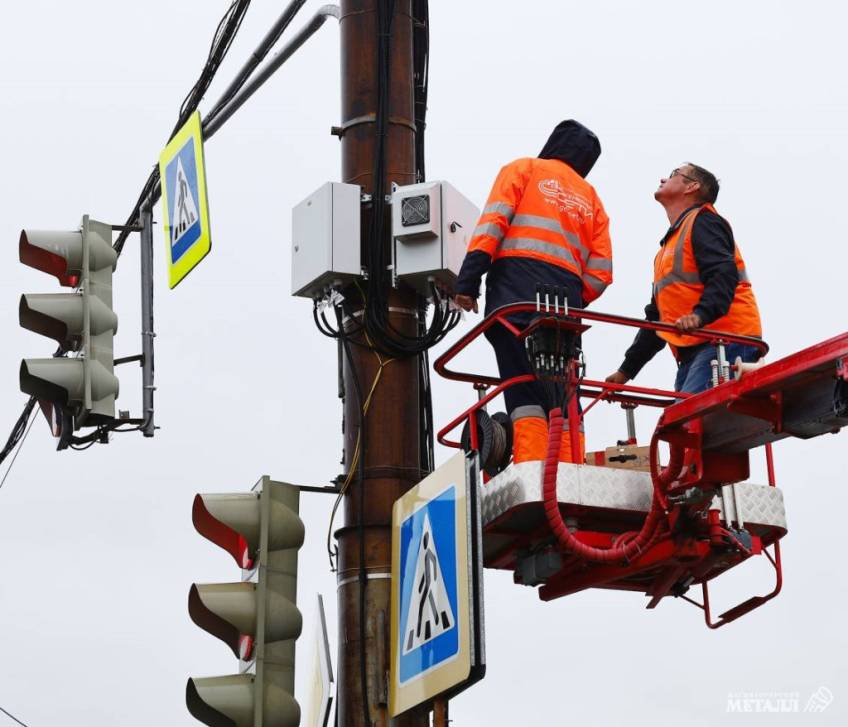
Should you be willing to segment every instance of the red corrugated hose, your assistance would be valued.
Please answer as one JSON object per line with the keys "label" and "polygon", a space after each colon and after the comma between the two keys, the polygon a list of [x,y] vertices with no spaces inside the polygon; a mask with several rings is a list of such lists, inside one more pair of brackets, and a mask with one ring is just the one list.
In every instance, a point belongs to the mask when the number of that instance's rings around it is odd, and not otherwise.
{"label": "red corrugated hose", "polygon": [[622,543],[622,537],[617,544],[609,548],[600,548],[588,545],[578,540],[570,531],[563,520],[556,493],[557,476],[563,424],[562,409],[556,408],[551,410],[549,417],[549,435],[547,456],[544,464],[543,485],[543,495],[545,514],[552,531],[563,548],[576,555],[590,561],[606,563],[614,561],[628,561],[637,556],[658,538],[662,530],[660,526],[664,510],[662,492],[678,475],[683,465],[683,448],[671,447],[669,466],[656,473],[656,438],[651,442],[652,462],[652,479],[654,483],[654,495],[651,507],[639,532]]}

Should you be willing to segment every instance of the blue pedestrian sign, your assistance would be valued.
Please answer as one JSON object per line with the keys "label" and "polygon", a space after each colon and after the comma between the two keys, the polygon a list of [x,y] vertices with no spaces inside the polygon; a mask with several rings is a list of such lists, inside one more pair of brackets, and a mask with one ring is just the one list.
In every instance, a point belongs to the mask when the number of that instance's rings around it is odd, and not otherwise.
{"label": "blue pedestrian sign", "polygon": [[204,163],[201,119],[199,112],[195,112],[168,144],[160,156],[160,176],[162,191],[164,228],[167,244],[167,255],[169,274],[169,287],[174,288],[211,250],[211,242]]}
{"label": "blue pedestrian sign", "polygon": [[451,484],[447,489],[407,518],[401,525],[400,561],[403,565],[400,574],[400,636],[402,640],[400,652],[399,676],[401,684],[456,656],[460,650],[456,615],[458,611],[457,592],[457,553],[456,529],[457,487]]}
{"label": "blue pedestrian sign", "polygon": [[454,694],[481,678],[484,667],[482,631],[482,564],[479,546],[479,517],[476,494],[477,474],[472,462],[461,452],[397,501],[393,513],[392,605],[392,662],[391,715],[395,716],[435,696]]}

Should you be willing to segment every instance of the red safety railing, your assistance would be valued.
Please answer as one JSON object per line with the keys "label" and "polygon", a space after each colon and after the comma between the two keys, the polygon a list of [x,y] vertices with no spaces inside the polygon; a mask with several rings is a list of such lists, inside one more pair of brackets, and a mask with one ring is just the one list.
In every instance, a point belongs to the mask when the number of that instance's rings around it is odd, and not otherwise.
{"label": "red safety railing", "polygon": [[[447,438],[448,434],[465,421],[469,421],[471,449],[478,447],[475,413],[505,390],[517,384],[533,381],[538,378],[533,374],[526,374],[505,380],[477,373],[457,371],[448,368],[448,364],[489,329],[499,324],[517,337],[523,337],[524,332],[509,320],[509,316],[521,313],[561,317],[573,322],[571,329],[579,333],[589,328],[582,323],[588,321],[672,333],[680,333],[673,325],[577,308],[564,308],[558,304],[545,304],[541,302],[521,302],[503,306],[492,312],[462,337],[434,362],[434,371],[446,379],[471,383],[479,390],[494,387],[439,431],[436,439],[443,445],[458,448],[462,446],[460,441]],[[576,406],[569,408],[568,417],[571,431],[576,432],[579,427],[579,421],[601,400],[635,406],[665,407],[692,395],[659,388],[644,387],[580,378],[575,381],[581,398],[593,400],[573,422]],[[769,347],[762,339],[706,329],[700,329],[687,334],[707,342],[718,344],[740,343],[757,347],[764,355]]]}

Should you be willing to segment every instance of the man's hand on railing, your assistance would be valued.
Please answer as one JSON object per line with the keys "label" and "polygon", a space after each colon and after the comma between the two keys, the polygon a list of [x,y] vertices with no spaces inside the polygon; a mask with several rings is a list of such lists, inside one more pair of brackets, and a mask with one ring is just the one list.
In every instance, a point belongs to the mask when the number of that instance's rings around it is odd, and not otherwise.
{"label": "man's hand on railing", "polygon": [[701,318],[696,314],[692,313],[679,317],[674,325],[679,331],[686,332],[690,332],[701,327],[702,323]]}
{"label": "man's hand on railing", "polygon": [[609,383],[620,384],[626,384],[630,379],[627,375],[620,371],[617,371],[606,377],[605,381]]}
{"label": "man's hand on railing", "polygon": [[477,300],[468,295],[456,294],[453,299],[455,304],[467,312],[472,311],[477,314],[479,310]]}

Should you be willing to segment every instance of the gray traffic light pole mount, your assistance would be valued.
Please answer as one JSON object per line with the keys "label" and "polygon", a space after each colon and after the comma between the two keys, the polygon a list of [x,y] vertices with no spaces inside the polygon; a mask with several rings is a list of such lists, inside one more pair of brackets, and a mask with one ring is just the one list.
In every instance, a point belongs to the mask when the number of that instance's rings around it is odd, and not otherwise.
{"label": "gray traffic light pole mount", "polygon": [[154,354],[153,285],[153,209],[149,206],[142,210],[141,217],[140,253],[141,257],[141,292],[142,318],[141,325],[142,347],[142,390],[143,422],[140,429],[145,437],[153,437],[155,429],[154,420]]}
{"label": "gray traffic light pole mount", "polygon": [[115,365],[138,361],[142,369],[142,417],[137,419],[122,419],[123,423],[136,423],[145,437],[153,437],[156,428],[154,421],[154,343],[155,336],[153,306],[153,218],[152,205],[147,204],[140,213],[140,226],[113,226],[114,230],[140,233],[141,332],[142,344],[142,354],[115,359]]}

